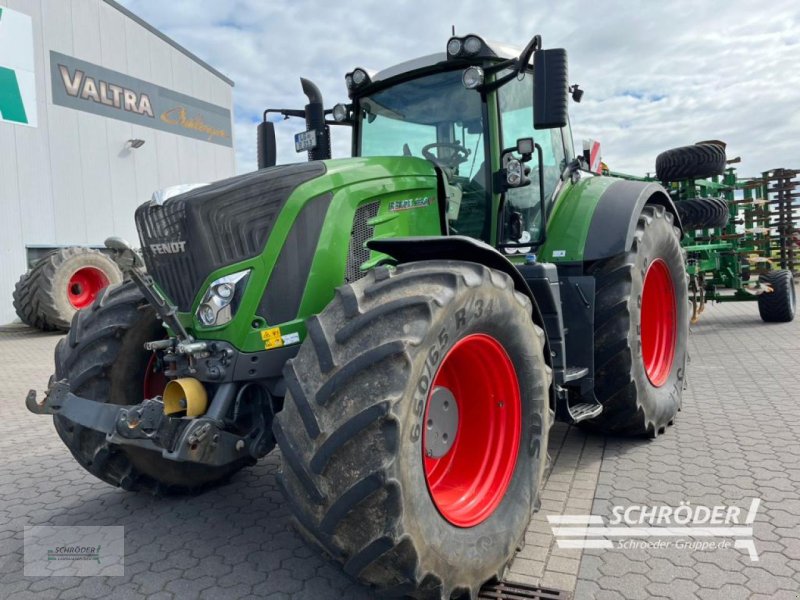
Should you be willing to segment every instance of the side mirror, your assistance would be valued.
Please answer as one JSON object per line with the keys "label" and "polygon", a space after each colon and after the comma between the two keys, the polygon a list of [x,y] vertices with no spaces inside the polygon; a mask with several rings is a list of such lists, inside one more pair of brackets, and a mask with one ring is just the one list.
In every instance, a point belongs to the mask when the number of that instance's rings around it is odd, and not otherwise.
{"label": "side mirror", "polygon": [[258,125],[257,132],[257,148],[258,168],[262,169],[276,165],[276,137],[273,123],[265,120]]}
{"label": "side mirror", "polygon": [[535,129],[545,129],[566,127],[568,119],[568,66],[566,50],[561,48],[534,51],[534,76],[533,99],[534,115],[533,120]]}

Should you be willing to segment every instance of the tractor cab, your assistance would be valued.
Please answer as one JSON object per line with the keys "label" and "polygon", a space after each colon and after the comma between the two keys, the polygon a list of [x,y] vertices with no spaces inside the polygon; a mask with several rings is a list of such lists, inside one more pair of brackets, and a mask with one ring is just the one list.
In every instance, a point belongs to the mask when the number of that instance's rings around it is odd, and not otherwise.
{"label": "tractor cab", "polygon": [[[364,68],[356,68],[344,76],[350,101],[323,112],[333,118],[326,122],[317,114],[322,106],[318,91],[313,92],[304,114],[308,125],[322,126],[296,135],[296,150],[309,152],[309,159],[329,158],[329,125],[352,126],[352,155],[358,157],[420,157],[433,164],[443,181],[447,234],[477,238],[511,255],[532,253],[545,239],[546,216],[559,185],[561,174],[574,155],[566,111],[567,84],[566,55],[563,49],[541,50],[541,37],[535,36],[522,52],[503,45],[488,43],[476,35],[449,38],[445,52],[410,60],[371,75]],[[260,149],[259,155],[268,158],[261,167],[274,164],[274,154]],[[299,116],[301,111],[267,110],[289,116]],[[260,141],[275,135],[269,126],[270,136],[260,135]],[[308,92],[309,82],[304,81],[304,89]]]}

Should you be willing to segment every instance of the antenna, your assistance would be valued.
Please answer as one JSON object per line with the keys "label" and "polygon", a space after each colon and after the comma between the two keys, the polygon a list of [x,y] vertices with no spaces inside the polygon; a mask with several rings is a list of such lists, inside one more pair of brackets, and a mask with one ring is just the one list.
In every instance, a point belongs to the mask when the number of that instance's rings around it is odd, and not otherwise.
{"label": "antenna", "polygon": [[451,26],[452,30],[451,36],[455,36],[455,25],[453,25]]}

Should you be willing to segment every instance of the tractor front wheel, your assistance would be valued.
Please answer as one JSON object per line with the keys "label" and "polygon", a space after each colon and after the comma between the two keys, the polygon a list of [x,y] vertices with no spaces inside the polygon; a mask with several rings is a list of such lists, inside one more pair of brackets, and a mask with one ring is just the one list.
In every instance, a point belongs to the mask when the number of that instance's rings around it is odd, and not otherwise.
{"label": "tractor front wheel", "polygon": [[595,277],[595,321],[594,326],[595,396],[603,406],[603,411],[597,418],[581,423],[586,427],[606,433],[626,435],[658,435],[671,423],[680,407],[683,389],[689,316],[688,287],[678,229],[673,226],[673,216],[661,206],[647,205],[639,217],[632,247],[628,252],[595,264],[590,271]]}
{"label": "tractor front wheel", "polygon": [[[68,336],[59,341],[55,351],[56,380],[66,379],[72,392],[79,396],[100,402],[124,405],[138,404],[163,392],[167,380],[154,366],[153,354],[144,350],[143,343],[164,338],[163,326],[134,283],[129,281],[100,290],[91,307],[76,312]],[[224,480],[247,464],[245,460],[219,467],[169,460],[154,451],[108,443],[103,433],[79,425],[57,414],[54,421],[57,432],[80,465],[103,481],[130,491],[143,491],[155,494],[171,494],[194,493]]]}
{"label": "tractor front wheel", "polygon": [[308,338],[284,372],[288,391],[283,410],[275,417],[274,432],[282,454],[281,483],[301,534],[341,563],[348,574],[388,595],[440,600],[458,596],[475,599],[483,582],[502,575],[523,537],[536,502],[546,458],[550,413],[548,401],[551,373],[544,360],[544,332],[532,323],[530,299],[515,291],[509,276],[478,264],[450,261],[425,261],[392,268],[379,267],[354,284],[340,287],[326,310],[308,321]]}

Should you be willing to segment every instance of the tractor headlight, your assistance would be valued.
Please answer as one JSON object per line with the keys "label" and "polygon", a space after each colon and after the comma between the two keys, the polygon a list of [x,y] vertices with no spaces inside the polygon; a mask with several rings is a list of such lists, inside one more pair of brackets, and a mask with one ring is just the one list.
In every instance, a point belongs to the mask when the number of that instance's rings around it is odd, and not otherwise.
{"label": "tractor headlight", "polygon": [[465,40],[463,44],[464,52],[468,55],[475,55],[482,49],[483,43],[478,37],[474,36],[468,36]]}
{"label": "tractor headlight", "polygon": [[250,273],[250,269],[219,278],[211,283],[205,293],[195,315],[201,324],[208,327],[226,324],[232,320],[239,306]]}
{"label": "tractor headlight", "polygon": [[469,66],[463,73],[462,78],[462,82],[465,88],[470,89],[475,89],[484,83],[484,72],[482,68],[478,66]]}
{"label": "tractor headlight", "polygon": [[506,165],[506,172],[507,184],[511,187],[517,187],[521,184],[523,175],[522,170],[523,169],[522,164],[518,159],[509,159]]}
{"label": "tractor headlight", "polygon": [[352,79],[355,86],[360,86],[366,82],[368,78],[367,72],[360,68],[358,68],[353,71],[352,75]]}
{"label": "tractor headlight", "polygon": [[460,39],[456,38],[451,38],[447,45],[447,51],[450,56],[457,56],[461,51],[462,47],[462,43]]}
{"label": "tractor headlight", "polygon": [[339,122],[343,122],[347,120],[349,115],[349,111],[347,106],[343,104],[339,103],[334,106],[332,110],[332,114],[334,121]]}

